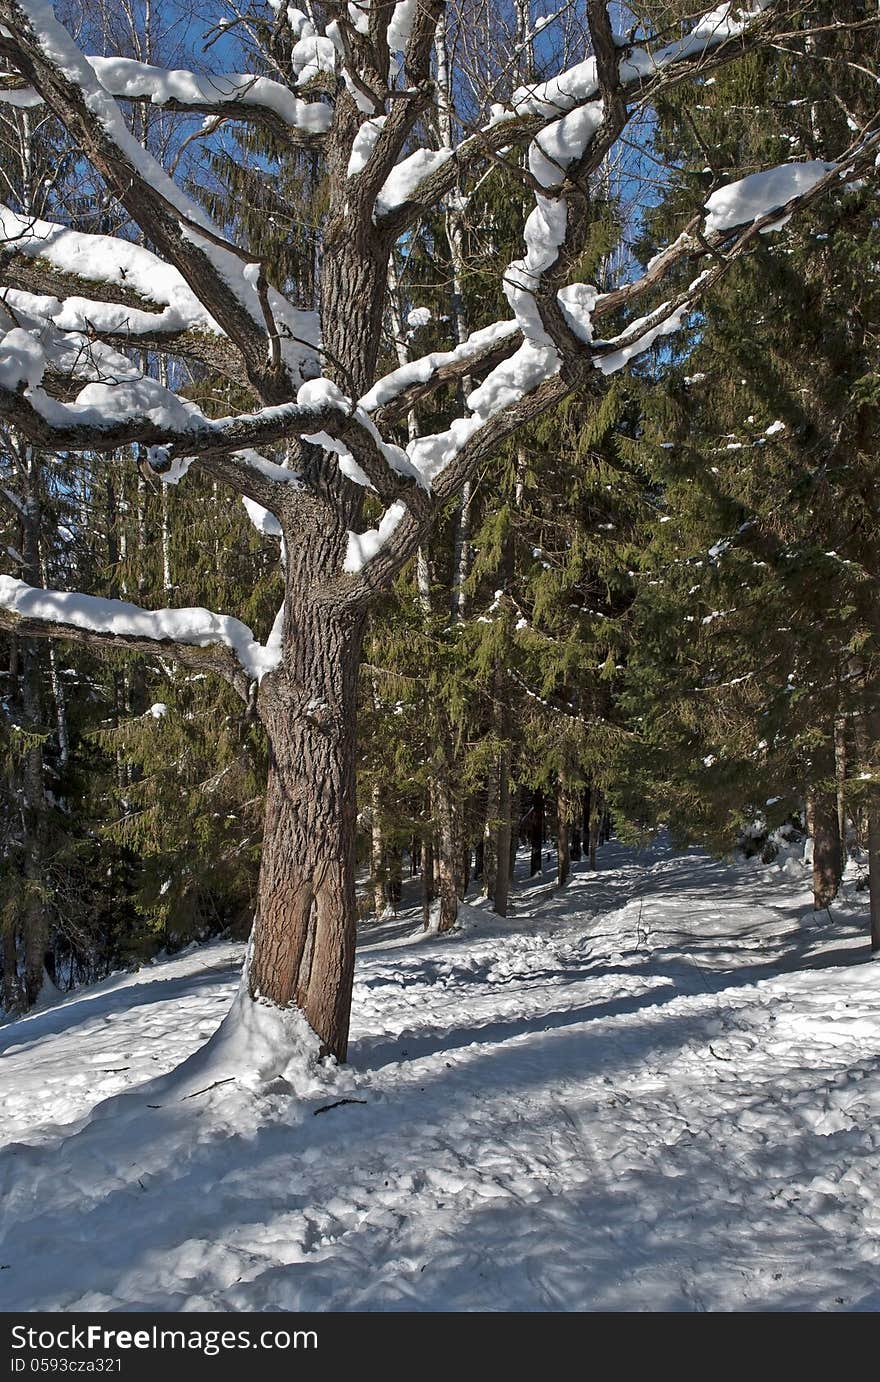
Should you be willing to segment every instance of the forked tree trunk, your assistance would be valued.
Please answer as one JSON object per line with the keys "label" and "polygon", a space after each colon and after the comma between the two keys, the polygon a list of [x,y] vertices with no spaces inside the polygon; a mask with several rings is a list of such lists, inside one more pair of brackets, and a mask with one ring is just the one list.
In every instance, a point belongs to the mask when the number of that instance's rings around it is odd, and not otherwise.
{"label": "forked tree trunk", "polygon": [[285,663],[262,682],[259,710],[269,738],[270,756],[263,848],[249,980],[250,993],[284,1007],[295,1002],[321,1041],[323,1050],[343,1062],[347,1052],[356,927],[355,888],[355,732],[358,668],[364,621],[363,613],[356,610],[333,614],[313,608],[288,618]]}

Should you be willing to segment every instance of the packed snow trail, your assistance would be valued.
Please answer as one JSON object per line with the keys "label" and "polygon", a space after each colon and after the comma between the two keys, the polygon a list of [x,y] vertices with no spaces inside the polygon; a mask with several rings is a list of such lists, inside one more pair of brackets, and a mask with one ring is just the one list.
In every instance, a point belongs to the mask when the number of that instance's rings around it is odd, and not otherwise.
{"label": "packed snow trail", "polygon": [[137,1086],[178,1064],[212,1034],[234,993],[243,948],[219,942],[75,993],[57,1005],[0,1028],[2,1097],[0,1309],[14,1310],[629,1311],[760,1310],[877,1310],[880,1248],[880,966],[867,960],[862,894],[854,894],[830,917],[811,915],[804,866],[719,865],[695,851],[677,855],[662,846],[641,854],[612,844],[561,893],[544,883],[521,885],[506,923],[468,907],[463,930],[446,939],[420,936],[406,917],[365,931],[358,962],[351,1067],[305,1071],[295,1093],[283,1080],[258,1091],[230,1082],[167,1102]]}

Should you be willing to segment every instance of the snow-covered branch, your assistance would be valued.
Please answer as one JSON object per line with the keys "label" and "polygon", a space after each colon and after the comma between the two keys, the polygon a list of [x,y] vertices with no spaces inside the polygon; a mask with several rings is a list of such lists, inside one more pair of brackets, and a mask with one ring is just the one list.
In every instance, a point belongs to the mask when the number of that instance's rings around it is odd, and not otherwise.
{"label": "snow-covered branch", "polygon": [[[389,508],[375,530],[350,534],[347,566],[361,595],[388,582],[415,550],[426,522],[480,461],[509,434],[562,399],[575,386],[590,388],[597,369],[605,376],[623,368],[659,338],[678,329],[693,308],[738,258],[748,251],[757,236],[782,229],[793,216],[837,188],[876,173],[880,142],[880,129],[861,140],[837,163],[785,164],[719,188],[710,196],[704,209],[670,247],[652,261],[644,275],[616,293],[601,295],[584,284],[558,290],[556,300],[568,319],[575,348],[566,350],[565,362],[555,340],[540,337],[548,315],[542,312],[539,325],[524,314],[517,349],[496,366],[467,400],[469,416],[456,420],[445,433],[415,439],[408,448],[412,460],[432,489],[432,504],[420,515],[398,501]],[[681,291],[607,341],[594,339],[594,322],[643,297],[682,263],[709,257],[712,265]],[[430,388],[431,356],[396,370],[375,386],[363,403],[376,408],[384,398],[395,399],[398,381],[408,388],[411,376],[423,375],[422,390]],[[442,368],[446,357],[435,355],[436,369]]]}
{"label": "snow-covered branch", "polygon": [[251,629],[239,620],[201,608],[146,610],[131,603],[59,591],[38,589],[7,576],[0,576],[0,628],[23,637],[50,637],[78,643],[100,650],[123,648],[145,654],[160,654],[195,670],[215,672],[229,682],[243,699],[248,701],[250,685],[278,665],[280,654],[280,617],[265,646],[257,642]]}
{"label": "snow-covered branch", "polygon": [[[329,128],[332,112],[326,103],[301,99],[281,83],[262,77],[239,73],[219,72],[202,75],[183,69],[170,70],[128,58],[90,56],[86,58],[106,93],[119,100],[147,104],[170,111],[263,124],[286,139],[309,146],[320,145]],[[0,101],[31,109],[44,103],[38,91],[18,80],[6,78],[0,88]],[[0,54],[15,60],[15,46],[0,39]]]}
{"label": "snow-covered branch", "polygon": [[216,233],[205,214],[181,190],[129,130],[116,103],[45,0],[0,0],[0,17],[16,67],[41,96],[47,107],[76,138],[115,196],[167,262],[175,266],[201,305],[240,351],[253,386],[261,398],[271,402],[290,395],[291,382],[298,382],[297,361],[288,360],[282,339],[286,304],[279,294],[268,291],[258,262]]}

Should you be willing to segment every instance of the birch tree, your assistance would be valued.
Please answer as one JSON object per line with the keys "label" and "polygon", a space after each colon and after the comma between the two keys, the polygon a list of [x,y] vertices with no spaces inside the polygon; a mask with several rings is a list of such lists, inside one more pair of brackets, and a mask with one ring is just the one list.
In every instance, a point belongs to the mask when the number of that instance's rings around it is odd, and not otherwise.
{"label": "birch tree", "polygon": [[[534,79],[510,92],[489,53],[483,107],[455,62],[468,43],[448,45],[449,73],[437,81],[437,30],[447,16],[444,0],[355,0],[345,5],[315,2],[308,14],[280,3],[217,10],[218,34],[237,28],[253,40],[251,71],[198,73],[82,51],[46,0],[0,0],[0,53],[7,67],[2,98],[24,108],[47,108],[143,240],[84,233],[3,207],[0,413],[27,441],[57,454],[137,448],[145,471],[173,485],[194,467],[248,503],[259,521],[282,538],[284,602],[264,640],[231,614],[195,609],[155,610],[0,578],[2,625],[19,633],[166,657],[225,678],[263,724],[271,750],[258,906],[238,1013],[252,1000],[271,1010],[299,1009],[329,1054],[346,1057],[354,962],[355,710],[360,648],[369,605],[412,560],[440,514],[500,443],[576,390],[599,400],[610,376],[681,324],[732,263],[745,259],[757,236],[853,180],[873,177],[880,137],[876,121],[851,132],[850,145],[718,186],[640,276],[623,266],[618,284],[602,292],[576,279],[591,220],[590,179],[657,96],[677,82],[702,79],[755,47],[809,38],[811,6],[782,0],[749,0],[689,16],[672,6],[632,7],[632,32],[616,36],[604,0],[570,6],[580,23],[565,28],[566,57],[555,67],[551,24],[537,25]],[[137,139],[130,111],[158,104],[204,140],[228,122],[261,126],[288,147],[321,154],[324,174],[317,313],[273,280],[273,267],[188,197],[179,159],[164,167]],[[524,251],[503,273],[506,318],[469,322],[464,340],[386,370],[381,360],[391,255],[424,216],[453,206],[466,227],[469,189],[501,167],[516,170],[531,204],[522,227]],[[219,417],[188,398],[181,367],[150,378],[138,364],[143,350],[225,377],[245,404]],[[407,420],[421,400],[447,388],[454,416],[441,432],[407,436]],[[466,110],[451,125],[442,103],[466,98]],[[825,24],[823,53],[836,26]]]}

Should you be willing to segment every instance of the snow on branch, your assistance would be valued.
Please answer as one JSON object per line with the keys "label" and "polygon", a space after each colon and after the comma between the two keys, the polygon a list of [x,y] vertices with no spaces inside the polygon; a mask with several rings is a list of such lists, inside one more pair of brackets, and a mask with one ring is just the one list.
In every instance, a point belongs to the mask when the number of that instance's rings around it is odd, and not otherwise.
{"label": "snow on branch", "polygon": [[128,129],[118,105],[45,0],[0,0],[0,21],[5,25],[4,50],[58,119],[75,136],[117,199],[168,263],[173,264],[208,313],[240,351],[259,396],[269,402],[289,395],[291,382],[299,382],[300,347],[294,341],[296,327],[287,320],[292,306],[267,284],[263,265],[215,232],[206,213],[191,200]]}
{"label": "snow on branch", "polygon": [[[238,382],[249,383],[242,356],[176,267],[142,246],[117,237],[74,231],[62,225],[19,214],[0,203],[0,279],[12,288],[44,298],[31,306],[63,331],[84,332],[117,346],[156,347],[197,360]],[[283,347],[285,359],[295,378],[307,378],[319,371],[317,316],[312,312],[299,311],[269,288],[269,304],[276,322],[286,335]]]}
{"label": "snow on branch", "polygon": [[21,636],[60,638],[100,649],[124,648],[148,654],[160,653],[188,666],[214,671],[225,678],[247,701],[250,683],[259,681],[279,664],[282,622],[280,614],[265,646],[256,640],[252,630],[239,620],[201,608],[146,610],[131,603],[67,592],[35,588],[8,576],[0,576],[0,627]]}
{"label": "snow on branch", "polygon": [[[17,295],[15,322],[0,337],[0,411],[31,440],[49,449],[110,451],[129,444],[147,446],[149,467],[168,482],[176,484],[194,460],[262,507],[277,511],[287,487],[302,487],[298,474],[261,456],[257,448],[298,438],[335,454],[340,471],[357,484],[370,487],[388,503],[403,489],[424,481],[420,471],[403,449],[385,441],[366,410],[346,397],[332,382],[322,378],[302,384],[294,402],[218,419],[207,418],[198,406],[151,377],[145,375],[126,357],[78,332],[60,332],[49,318],[26,314],[22,295]],[[48,378],[88,380],[71,402],[62,401],[42,387]],[[3,307],[0,303],[0,332],[3,327]]]}
{"label": "snow on branch", "polygon": [[611,37],[605,0],[598,0],[587,7],[596,55],[574,64],[550,79],[517,88],[507,102],[493,105],[490,120],[463,140],[453,151],[420,149],[400,160],[376,198],[376,222],[400,233],[455,189],[465,172],[478,171],[507,150],[529,145],[529,174],[540,186],[554,188],[566,182],[571,164],[582,157],[588,143],[605,121],[623,127],[630,104],[643,105],[655,97],[662,87],[730,61],[760,40],[781,0],[753,0],[744,4],[724,3],[700,16],[684,37],[651,46],[622,48],[613,63],[610,59]]}
{"label": "snow on branch", "polygon": [[[0,240],[6,260],[13,255],[44,263],[70,283],[80,282],[81,294],[89,284],[99,286],[103,302],[90,303],[91,320],[100,331],[104,304],[128,306],[151,317],[153,329],[177,330],[189,328],[222,335],[220,327],[184,279],[179,270],[143,246],[114,236],[78,232],[59,224],[21,215],[0,203]],[[83,329],[74,317],[79,307],[64,303],[68,319],[57,323],[63,329]],[[120,301],[107,295],[110,287],[117,289]],[[118,315],[111,314],[111,321],[118,322]]]}
{"label": "snow on branch", "polygon": [[[543,272],[535,267],[529,288],[517,284],[511,296],[519,310],[520,343],[466,399],[469,415],[456,419],[444,433],[416,438],[407,448],[410,458],[432,490],[435,506],[456,489],[460,475],[520,425],[525,415],[531,418],[558,401],[577,384],[589,384],[587,371],[594,368],[605,375],[618,371],[664,336],[678,329],[701,298],[749,247],[756,236],[782,229],[795,212],[803,210],[831,190],[876,173],[880,153],[880,131],[861,139],[839,162],[781,165],[719,188],[678,239],[652,261],[644,275],[616,292],[602,295],[583,283],[558,289],[555,298],[580,349],[580,367],[569,349],[564,362],[556,337],[545,330],[546,312],[521,307],[515,294],[521,292],[537,304]],[[412,551],[419,538],[419,517],[398,500],[388,508],[375,529],[350,533],[346,568],[365,589],[383,581]],[[712,267],[699,274],[684,290],[606,341],[594,339],[594,321],[642,297],[682,262],[711,258]],[[411,384],[411,372],[427,389],[433,360],[438,371],[449,357],[438,355],[402,367],[375,385],[361,403],[374,409]],[[539,220],[550,243],[548,251],[535,231],[531,244],[548,256],[561,245],[552,216],[547,220],[539,203]]]}
{"label": "snow on branch", "polygon": [[[202,75],[183,69],[170,70],[128,58],[90,56],[86,58],[106,93],[118,99],[146,103],[167,110],[263,123],[288,138],[308,144],[319,142],[329,129],[332,115],[331,107],[321,102],[303,100],[279,82],[263,77],[239,73],[221,72]],[[0,101],[20,107],[34,108],[44,104],[40,93],[32,88],[8,81],[0,89]]]}

